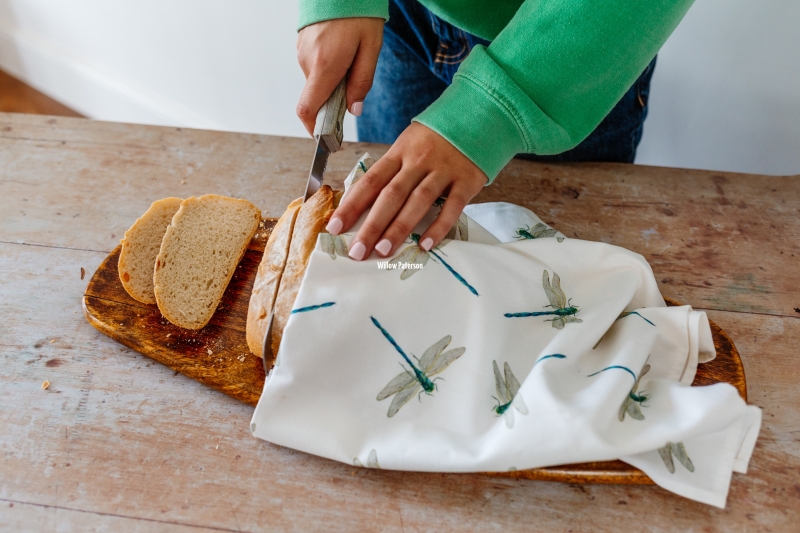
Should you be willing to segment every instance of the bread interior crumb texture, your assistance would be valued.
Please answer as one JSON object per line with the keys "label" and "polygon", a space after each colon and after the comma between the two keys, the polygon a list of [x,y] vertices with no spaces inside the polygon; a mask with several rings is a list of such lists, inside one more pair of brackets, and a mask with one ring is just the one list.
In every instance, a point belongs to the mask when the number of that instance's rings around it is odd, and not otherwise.
{"label": "bread interior crumb texture", "polygon": [[172,197],[155,201],[150,207],[131,227],[125,234],[122,240],[122,248],[118,263],[119,274],[123,286],[130,296],[143,303],[156,304],[156,299],[154,294],[153,275],[156,258],[159,253],[162,240],[171,220],[180,207],[182,199]]}
{"label": "bread interior crumb texture", "polygon": [[197,198],[192,197],[184,201],[169,226],[162,242],[155,266],[154,280],[157,303],[163,315],[171,322],[179,326],[191,329],[199,329],[206,325],[214,313],[233,274],[260,222],[260,210],[250,202],[213,195],[207,195]]}

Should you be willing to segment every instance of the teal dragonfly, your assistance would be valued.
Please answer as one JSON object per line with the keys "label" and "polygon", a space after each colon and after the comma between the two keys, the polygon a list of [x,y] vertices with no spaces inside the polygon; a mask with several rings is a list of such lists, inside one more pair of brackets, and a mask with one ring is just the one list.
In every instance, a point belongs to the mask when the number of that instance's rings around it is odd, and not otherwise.
{"label": "teal dragonfly", "polygon": [[563,329],[566,323],[582,323],[581,319],[576,318],[579,308],[571,304],[571,299],[568,301],[566,296],[560,285],[560,277],[554,272],[551,285],[548,272],[544,269],[542,280],[543,287],[550,304],[544,307],[552,307],[553,311],[506,313],[503,315],[508,318],[525,317],[530,317],[555,315],[555,317],[546,321],[552,322],[552,327],[559,329]]}
{"label": "teal dragonfly", "polygon": [[504,363],[504,375],[501,375],[497,362],[493,360],[493,367],[495,379],[496,390],[498,397],[494,398],[499,404],[492,409],[499,416],[503,416],[508,428],[512,428],[514,424],[514,416],[512,406],[522,415],[528,415],[528,410],[519,391],[520,384],[512,372],[508,362]]}
{"label": "teal dragonfly", "polygon": [[[423,250],[419,245],[420,235],[413,232],[409,237],[410,246],[405,248],[394,258],[388,263],[391,265],[397,265],[405,263],[416,264],[423,266],[427,263],[430,257],[434,256],[434,261],[439,262],[461,283],[468,288],[470,292],[477,296],[479,295],[476,289],[471,285],[451,266],[441,257],[441,248],[451,241],[450,239],[445,239],[441,241],[439,245],[428,251]],[[401,274],[401,280],[407,279],[419,270],[419,268],[406,268]]]}
{"label": "teal dragonfly", "polygon": [[648,395],[641,393],[637,393],[637,391],[640,379],[650,370],[650,365],[646,364],[643,368],[638,377],[630,368],[619,365],[614,365],[606,367],[598,371],[588,375],[587,378],[592,377],[609,370],[621,370],[630,374],[634,380],[634,385],[626,396],[619,410],[618,415],[619,420],[623,421],[626,413],[630,415],[633,419],[642,420],[645,418],[641,412],[640,405],[648,399]]}
{"label": "teal dragonfly", "polygon": [[441,372],[465,352],[465,347],[460,347],[444,352],[445,348],[450,344],[452,337],[447,335],[426,350],[421,358],[417,358],[417,365],[410,359],[388,331],[374,317],[370,317],[373,323],[400,354],[405,361],[411,368],[411,370],[403,369],[403,372],[391,380],[377,396],[379,402],[391,396],[396,395],[390,405],[387,416],[392,418],[415,394],[424,392],[429,395],[438,388],[431,377]]}
{"label": "teal dragonfly", "polygon": [[636,379],[632,388],[629,392],[622,404],[618,413],[618,417],[620,421],[624,421],[626,413],[636,420],[644,420],[644,416],[640,407],[648,398],[647,394],[643,392],[638,392],[638,386],[641,379],[650,369],[650,365],[646,364]]}
{"label": "teal dragonfly", "polygon": [[[541,223],[536,223],[532,229],[528,224],[524,227],[517,228],[515,238],[522,239],[534,239],[555,237],[558,231],[540,222]],[[563,242],[564,237],[557,237],[558,243]]]}

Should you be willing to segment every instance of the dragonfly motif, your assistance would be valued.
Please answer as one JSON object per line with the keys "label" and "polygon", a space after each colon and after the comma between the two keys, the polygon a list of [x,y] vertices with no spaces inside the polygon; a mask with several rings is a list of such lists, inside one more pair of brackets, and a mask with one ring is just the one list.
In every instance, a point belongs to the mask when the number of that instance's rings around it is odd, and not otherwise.
{"label": "dragonfly motif", "polygon": [[343,257],[348,256],[348,249],[347,244],[344,238],[344,234],[340,235],[334,235],[327,233],[319,233],[320,244],[323,252],[327,253],[331,258],[335,260],[337,255]]}
{"label": "dragonfly motif", "polygon": [[694,472],[694,466],[688,455],[682,442],[677,443],[668,442],[665,446],[657,450],[668,471],[672,474],[675,472],[675,468],[672,456],[673,454],[683,466],[690,472]]}
{"label": "dragonfly motif", "polygon": [[504,363],[504,377],[500,372],[497,362],[493,360],[493,367],[498,398],[494,398],[499,404],[493,408],[498,416],[504,416],[507,428],[512,428],[514,423],[514,418],[512,406],[522,415],[527,415],[528,411],[522,397],[519,393],[520,385],[518,381],[513,374],[508,363]]}
{"label": "dragonfly motif", "polygon": [[324,303],[310,306],[294,309],[292,310],[290,314],[295,314],[303,312],[313,311],[318,309],[330,307],[336,304],[334,302],[326,302]]}
{"label": "dragonfly motif", "polygon": [[[523,228],[517,228],[515,238],[522,239],[534,239],[554,237],[559,232],[541,222],[536,224],[531,228],[528,224]],[[563,242],[564,237],[557,237],[558,243]]]}
{"label": "dragonfly motif", "polygon": [[[631,315],[637,315],[651,325],[655,327],[654,323],[646,318],[636,311],[632,311],[628,312],[624,312],[619,315],[615,320],[616,321]],[[605,335],[605,333],[597,342],[592,349],[596,349],[597,347],[603,339]]]}
{"label": "dragonfly motif", "polygon": [[[369,468],[379,469],[381,468],[378,462],[376,449],[372,449],[369,453],[366,467]],[[353,461],[354,466],[363,468],[364,466],[356,456]]]}
{"label": "dragonfly motif", "polygon": [[566,296],[560,285],[560,278],[555,272],[553,276],[551,285],[548,272],[544,269],[543,274],[542,283],[550,304],[544,307],[553,307],[553,311],[510,313],[505,313],[504,316],[510,318],[554,315],[556,317],[545,321],[552,321],[552,327],[559,329],[563,329],[566,323],[580,323],[583,321],[575,316],[580,309],[576,306],[571,305],[571,299],[568,301]]}
{"label": "dragonfly motif", "polygon": [[588,375],[587,378],[595,376],[603,372],[616,369],[628,372],[634,378],[634,384],[632,388],[621,405],[618,416],[621,422],[624,418],[626,412],[634,418],[642,421],[644,417],[641,411],[640,406],[643,402],[647,400],[648,396],[644,394],[636,394],[639,381],[650,369],[650,365],[646,364],[638,377],[632,370],[627,367],[619,365],[610,366]]}
{"label": "dragonfly motif", "polygon": [[645,420],[640,407],[648,399],[648,395],[644,393],[636,394],[640,379],[650,370],[650,365],[646,364],[643,368],[640,374],[636,379],[632,388],[621,405],[618,415],[619,420],[623,421],[626,413],[636,420]]}
{"label": "dragonfly motif", "polygon": [[[434,261],[439,262],[460,282],[468,288],[474,295],[478,296],[477,290],[472,286],[441,257],[441,248],[450,242],[452,239],[444,239],[440,244],[429,251],[424,250],[419,246],[420,234],[412,233],[406,242],[412,243],[405,248],[394,258],[388,263],[392,265],[406,263],[424,266],[433,255]],[[408,268],[403,270],[400,277],[404,281],[422,268]]]}
{"label": "dragonfly motif", "polygon": [[395,394],[386,416],[392,417],[415,395],[424,391],[429,396],[437,387],[431,377],[441,372],[466,351],[464,347],[456,348],[443,353],[444,349],[449,345],[452,339],[450,335],[444,337],[425,351],[421,358],[417,358],[417,365],[409,358],[387,330],[374,317],[370,317],[374,325],[378,328],[411,368],[411,370],[404,369],[402,373],[393,378],[376,397],[379,402]]}

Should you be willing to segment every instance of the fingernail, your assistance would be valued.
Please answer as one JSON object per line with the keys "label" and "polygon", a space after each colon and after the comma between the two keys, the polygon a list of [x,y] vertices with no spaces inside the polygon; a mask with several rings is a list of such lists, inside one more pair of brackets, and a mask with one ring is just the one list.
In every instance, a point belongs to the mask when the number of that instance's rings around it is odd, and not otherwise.
{"label": "fingernail", "polygon": [[433,245],[433,241],[434,240],[429,237],[423,240],[420,245],[421,248],[426,251],[429,251]]}
{"label": "fingernail", "polygon": [[359,116],[362,114],[363,108],[363,102],[355,102],[351,105],[350,112],[353,116]]}
{"label": "fingernail", "polygon": [[326,227],[326,229],[329,233],[333,235],[337,235],[342,231],[343,223],[341,219],[337,217],[333,217],[329,222]]}
{"label": "fingernail", "polygon": [[356,242],[355,244],[350,247],[349,256],[353,259],[358,261],[362,260],[366,252],[366,248],[364,244],[360,242]]}
{"label": "fingernail", "polygon": [[383,239],[374,247],[380,254],[384,256],[388,255],[392,248],[392,243],[387,239]]}

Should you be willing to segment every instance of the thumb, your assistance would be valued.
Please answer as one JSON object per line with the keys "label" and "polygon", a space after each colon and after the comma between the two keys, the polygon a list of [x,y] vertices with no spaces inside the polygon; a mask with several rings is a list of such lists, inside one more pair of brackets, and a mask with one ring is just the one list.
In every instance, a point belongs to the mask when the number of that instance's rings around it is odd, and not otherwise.
{"label": "thumb", "polygon": [[349,70],[346,88],[346,96],[347,108],[353,116],[360,116],[363,108],[363,102],[372,86],[381,45],[380,41],[376,45],[362,42],[358,49],[355,57]]}
{"label": "thumb", "polygon": [[317,114],[322,106],[330,96],[340,81],[344,74],[340,75],[327,73],[319,73],[315,71],[309,76],[304,87],[296,109],[296,114],[303,123],[309,134],[313,136]]}

